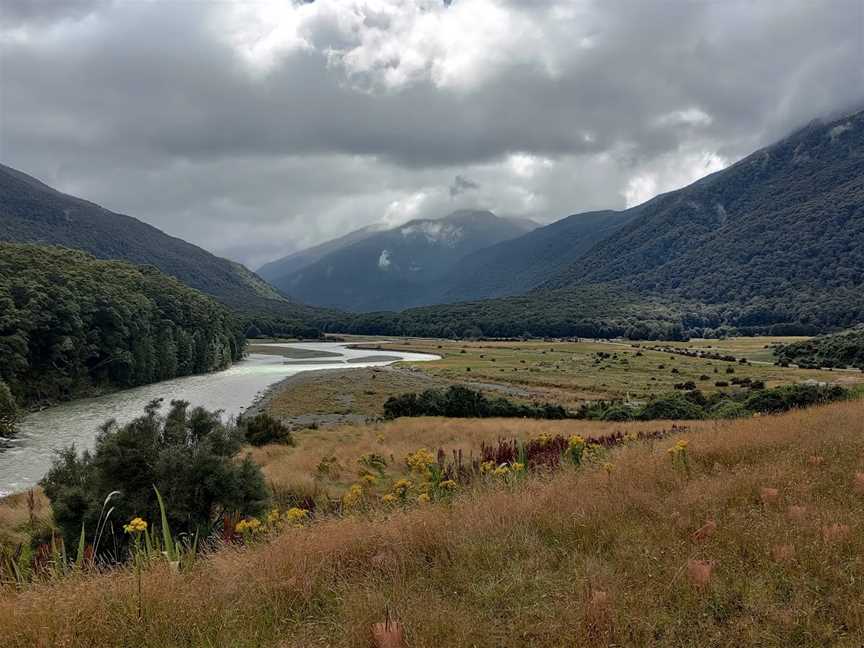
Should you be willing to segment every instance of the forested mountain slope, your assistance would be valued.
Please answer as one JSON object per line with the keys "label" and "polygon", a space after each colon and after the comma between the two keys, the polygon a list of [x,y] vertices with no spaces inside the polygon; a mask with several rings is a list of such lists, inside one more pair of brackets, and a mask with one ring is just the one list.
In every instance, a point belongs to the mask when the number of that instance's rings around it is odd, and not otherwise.
{"label": "forested mountain slope", "polygon": [[639,207],[640,215],[548,282],[546,287],[563,288],[594,283],[616,282],[638,291],[735,306],[737,322],[746,325],[765,325],[790,320],[825,327],[848,326],[864,318],[864,111],[829,123],[815,122],[785,139],[683,189],[662,195]]}
{"label": "forested mountain slope", "polygon": [[776,350],[777,361],[801,366],[843,368],[854,367],[864,371],[864,327],[859,327],[855,329],[831,335],[821,336],[783,346]]}
{"label": "forested mountain slope", "polygon": [[518,237],[477,251],[461,259],[437,284],[438,290],[428,296],[428,303],[441,303],[482,299],[522,294],[540,285],[571,264],[598,242],[608,237],[638,215],[638,208],[622,212],[607,210],[572,215]]}
{"label": "forested mountain slope", "polygon": [[137,264],[150,264],[187,285],[213,296],[223,303],[245,313],[265,314],[272,319],[280,319],[288,326],[302,327],[314,313],[311,309],[290,302],[262,279],[240,264],[221,258],[134,218],[112,212],[88,201],[61,193],[30,176],[0,164],[0,241],[58,245],[84,250],[99,258],[124,260]]}
{"label": "forested mountain slope", "polygon": [[6,382],[20,405],[26,406],[78,397],[106,388],[128,387],[190,374],[222,369],[242,356],[244,339],[239,320],[225,307],[150,266],[134,266],[126,262],[98,260],[84,252],[58,247],[0,243],[0,382]]}

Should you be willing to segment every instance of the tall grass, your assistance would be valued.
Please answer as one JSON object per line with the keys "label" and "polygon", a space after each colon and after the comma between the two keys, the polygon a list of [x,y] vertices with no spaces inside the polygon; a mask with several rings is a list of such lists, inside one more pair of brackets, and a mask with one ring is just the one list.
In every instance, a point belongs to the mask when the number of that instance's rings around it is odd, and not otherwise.
{"label": "tall grass", "polygon": [[408,646],[427,646],[859,646],[864,643],[864,497],[855,480],[864,467],[864,402],[849,402],[779,416],[700,425],[687,431],[689,477],[675,469],[667,451],[679,438],[637,444],[608,453],[609,469],[562,470],[513,483],[485,484],[464,491],[448,504],[331,519],[303,528],[289,528],[267,543],[226,548],[175,574],[162,560],[142,572],[142,619],[137,622],[134,572],[122,570],[102,575],[82,573],[64,581],[0,596],[0,635],[7,646],[367,646],[371,624],[383,621],[388,613],[404,626]]}

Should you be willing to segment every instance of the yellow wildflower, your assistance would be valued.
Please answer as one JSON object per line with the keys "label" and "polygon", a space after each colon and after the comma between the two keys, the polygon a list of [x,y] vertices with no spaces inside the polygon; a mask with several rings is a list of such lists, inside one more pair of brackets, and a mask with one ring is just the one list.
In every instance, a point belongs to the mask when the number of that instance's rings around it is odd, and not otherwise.
{"label": "yellow wildflower", "polygon": [[393,492],[398,495],[403,495],[411,488],[413,484],[410,480],[405,479],[401,479],[394,483],[393,488]]}
{"label": "yellow wildflower", "polygon": [[572,449],[575,448],[582,448],[585,444],[584,438],[577,434],[569,437],[568,443],[568,447]]}
{"label": "yellow wildflower", "polygon": [[503,477],[509,474],[510,470],[508,466],[503,464],[497,468],[492,472],[496,476]]}
{"label": "yellow wildflower", "polygon": [[425,504],[429,502],[430,501],[430,497],[427,493],[423,493],[418,496],[418,502],[421,504]]}
{"label": "yellow wildflower", "polygon": [[248,519],[244,519],[237,523],[234,530],[238,533],[244,534],[248,532],[254,532],[258,531],[261,525],[261,521],[255,518]]}
{"label": "yellow wildflower", "polygon": [[342,500],[344,505],[349,508],[358,504],[363,496],[362,486],[358,484],[353,484],[343,496]]}
{"label": "yellow wildflower", "polygon": [[309,512],[308,510],[296,507],[291,507],[285,514],[285,518],[291,523],[297,525],[302,524],[308,517]]}
{"label": "yellow wildflower", "polygon": [[515,472],[520,472],[524,471],[525,467],[523,463],[518,462],[514,462],[511,467],[514,473]]}
{"label": "yellow wildflower", "polygon": [[607,462],[603,464],[603,468],[607,473],[611,473],[613,469],[613,464],[608,462]]}
{"label": "yellow wildflower", "polygon": [[492,471],[496,468],[494,462],[488,461],[480,464],[480,469],[481,475]]}
{"label": "yellow wildflower", "polygon": [[551,434],[545,433],[541,433],[537,438],[537,440],[542,448],[547,445],[551,442],[552,438]]}
{"label": "yellow wildflower", "polygon": [[436,462],[434,455],[427,448],[422,448],[406,456],[406,462],[412,472],[414,472],[422,474],[427,472],[429,467]]}
{"label": "yellow wildflower", "polygon": [[447,490],[454,490],[457,488],[457,484],[453,479],[449,479],[441,482],[439,485],[442,489]]}
{"label": "yellow wildflower", "polygon": [[272,509],[268,514],[266,523],[272,525],[278,522],[280,518],[280,515],[278,509]]}
{"label": "yellow wildflower", "polygon": [[362,485],[369,486],[373,486],[378,482],[377,478],[373,475],[368,473],[361,476],[360,480]]}
{"label": "yellow wildflower", "polygon": [[136,533],[140,533],[146,530],[148,525],[146,521],[139,517],[135,517],[127,524],[123,526],[124,532],[131,534]]}
{"label": "yellow wildflower", "polygon": [[387,493],[389,494],[385,494],[382,498],[382,501],[389,504],[394,503],[397,501],[397,497],[393,494]]}

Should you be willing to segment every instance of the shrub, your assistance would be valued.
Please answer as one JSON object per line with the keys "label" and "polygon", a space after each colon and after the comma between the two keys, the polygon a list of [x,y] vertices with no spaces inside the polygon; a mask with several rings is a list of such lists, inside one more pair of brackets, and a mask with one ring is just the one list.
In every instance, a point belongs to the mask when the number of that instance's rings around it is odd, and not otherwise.
{"label": "shrub", "polygon": [[850,393],[843,388],[835,385],[797,384],[758,391],[749,396],[744,402],[744,406],[752,412],[769,413],[778,413],[787,411],[794,408],[801,408],[821,404],[825,404],[847,398]]}
{"label": "shrub", "polygon": [[623,404],[615,404],[608,408],[602,415],[602,420],[619,422],[636,420],[637,416],[637,412],[632,408]]}
{"label": "shrub", "polygon": [[442,416],[457,418],[520,417],[543,419],[560,419],[569,418],[567,411],[563,407],[550,403],[535,405],[518,404],[502,397],[490,399],[480,392],[463,386],[455,385],[445,390],[427,390],[419,394],[411,393],[388,398],[384,405],[385,418],[391,419],[402,417],[431,416]]}
{"label": "shrub", "polygon": [[709,414],[710,418],[719,419],[730,419],[748,417],[751,413],[745,408],[743,404],[729,399],[727,399],[718,403],[710,410]]}
{"label": "shrub", "polygon": [[276,443],[294,446],[294,441],[290,429],[282,422],[266,413],[262,412],[249,419],[242,419],[238,422],[244,433],[246,441],[252,445],[258,447],[269,444]]}
{"label": "shrub", "polygon": [[640,410],[638,416],[639,420],[655,420],[659,419],[670,420],[688,420],[701,419],[705,417],[704,409],[683,395],[671,394],[653,399]]}
{"label": "shrub", "polygon": [[[114,521],[125,521],[139,516],[146,520],[158,520],[159,510],[153,487],[157,487],[168,504],[168,522],[174,532],[207,533],[222,514],[257,515],[265,510],[268,493],[259,467],[248,458],[240,462],[235,459],[243,443],[242,432],[236,427],[223,424],[218,414],[199,408],[190,409],[186,401],[173,401],[167,415],[159,415],[161,400],[151,402],[145,409],[144,415],[123,426],[109,420],[97,436],[94,450],[78,455],[73,446],[61,451],[41,484],[51,502],[55,520],[68,546],[76,546],[83,525],[88,536],[94,533],[106,495],[114,491],[121,492],[111,500]],[[114,539],[119,546],[125,542],[119,523],[107,528],[118,530]],[[113,545],[103,537],[101,547]]]}

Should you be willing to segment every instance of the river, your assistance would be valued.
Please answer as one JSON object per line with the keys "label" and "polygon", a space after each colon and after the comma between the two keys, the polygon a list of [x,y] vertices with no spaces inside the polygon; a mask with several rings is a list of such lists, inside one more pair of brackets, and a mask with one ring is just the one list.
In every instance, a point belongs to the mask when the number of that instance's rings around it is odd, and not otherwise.
{"label": "river", "polygon": [[165,403],[177,399],[189,401],[192,405],[223,410],[223,418],[236,416],[252,404],[270,386],[289,376],[305,371],[339,368],[381,366],[403,360],[418,361],[435,360],[437,356],[424,354],[350,349],[345,345],[336,343],[273,343],[264,346],[317,352],[322,354],[316,357],[310,355],[298,361],[276,355],[254,353],[224,371],[174,379],[121,391],[99,397],[76,400],[27,415],[22,421],[15,436],[0,453],[0,496],[24,490],[35,485],[49,469],[55,450],[74,444],[79,451],[92,448],[99,426],[111,418],[122,424],[142,415],[144,406],[154,399],[165,398]]}

